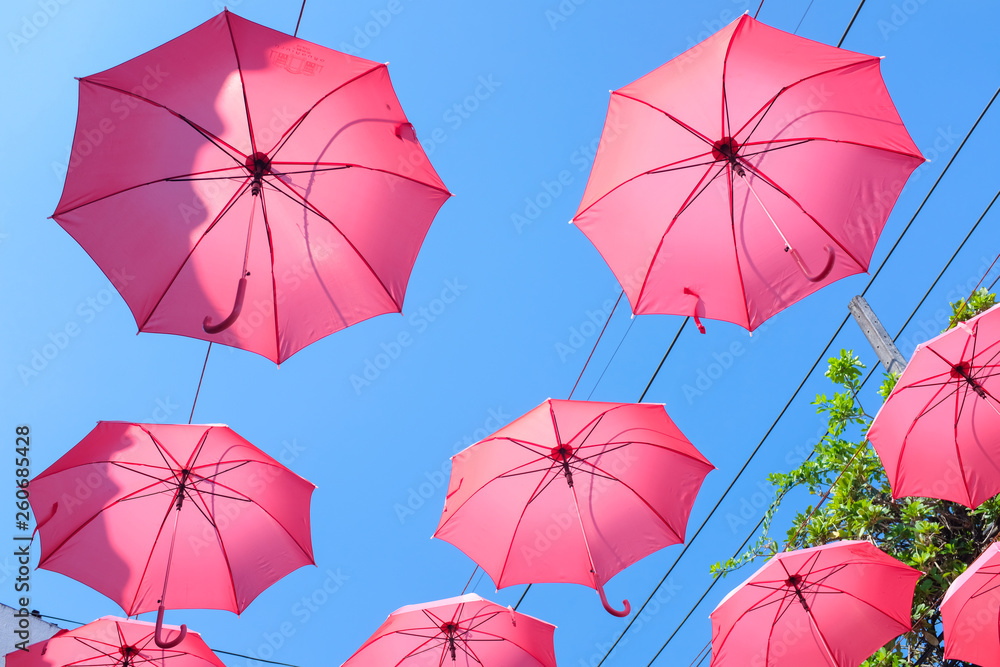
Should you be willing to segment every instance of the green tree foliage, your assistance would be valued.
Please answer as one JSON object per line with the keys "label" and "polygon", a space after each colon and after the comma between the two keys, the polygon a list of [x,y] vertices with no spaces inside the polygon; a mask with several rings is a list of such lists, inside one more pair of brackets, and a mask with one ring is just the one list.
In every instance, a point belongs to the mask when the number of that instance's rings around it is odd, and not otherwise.
{"label": "green tree foliage", "polygon": [[[868,667],[907,665],[943,665],[937,608],[951,582],[995,539],[1000,529],[1000,500],[993,498],[973,511],[953,502],[913,497],[893,500],[885,470],[865,436],[878,406],[863,406],[860,396],[865,366],[852,351],[843,350],[839,357],[830,358],[826,375],[839,389],[831,395],[819,394],[813,404],[829,419],[828,432],[805,462],[787,473],[774,473],[768,477],[775,488],[775,499],[768,511],[761,537],[741,555],[712,567],[720,576],[760,557],[769,557],[784,549],[793,550],[840,540],[868,540],[892,556],[925,573],[917,585],[912,613],[914,629],[881,649],[863,664]],[[789,491],[805,488],[819,500],[797,514],[781,543],[770,536],[770,521]],[[950,328],[993,306],[995,295],[979,289],[968,301],[954,302]],[[887,374],[878,394],[885,400],[898,378]],[[949,660],[948,666],[966,664]]]}

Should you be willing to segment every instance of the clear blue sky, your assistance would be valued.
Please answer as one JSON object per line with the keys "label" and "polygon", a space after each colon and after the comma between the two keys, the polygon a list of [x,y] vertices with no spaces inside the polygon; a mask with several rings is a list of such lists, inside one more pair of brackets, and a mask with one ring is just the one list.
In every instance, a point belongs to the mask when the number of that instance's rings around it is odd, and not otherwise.
{"label": "clear blue sky", "polygon": [[[594,320],[602,322],[621,288],[595,249],[569,221],[580,200],[612,90],[652,70],[757,4],[741,0],[674,2],[549,0],[477,3],[400,0],[310,1],[298,36],[389,64],[393,85],[434,165],[455,196],[438,214],[416,262],[402,315],[384,315],[318,341],[279,367],[251,353],[213,346],[194,421],[223,422],[318,485],[311,508],[317,564],[289,575],[258,598],[241,617],[217,611],[168,612],[168,622],[186,622],[216,648],[307,666],[342,663],[396,607],[458,595],[475,565],[450,544],[430,539],[443,504],[450,454],[551,397],[566,398],[596,338]],[[186,422],[207,344],[170,335],[136,334],[132,316],[103,273],[49,216],[58,200],[76,116],[77,78],[107,69],[187,31],[221,11],[220,0],[156,3],[113,0],[12,0],[0,9],[5,100],[1,111],[6,195],[0,200],[0,351],[3,373],[2,436],[10,446],[2,469],[12,479],[15,424],[31,425],[33,472],[39,472],[89,432],[98,420]],[[701,522],[778,414],[869,278],[861,275],[838,282],[774,318],[752,336],[730,324],[707,321],[708,335],[686,329],[645,399],[661,403],[693,443],[716,465],[695,505],[689,532]],[[874,255],[877,267],[1000,82],[995,3],[983,1],[868,0],[843,47],[884,57],[882,73],[910,134],[931,162],[917,171],[898,202]],[[827,382],[817,371],[665,586],[606,665],[646,665],[709,584],[709,564],[731,556],[764,511],[767,473],[801,461],[823,428],[809,401]],[[993,109],[969,141],[867,295],[869,301],[894,335],[995,192],[1000,111]],[[631,318],[617,311],[574,397],[616,401],[637,400],[682,320],[671,315]],[[565,667],[594,666],[627,623],[604,612],[594,591],[578,585],[533,586],[519,609],[557,625],[556,656]],[[997,211],[991,212],[902,337],[903,355],[943,327],[942,307],[970,290],[1000,249]],[[856,0],[766,0],[758,19],[817,40],[836,45],[856,8]],[[82,621],[121,612],[110,600],[59,574],[37,571],[32,574],[32,606],[45,614]],[[710,638],[710,609],[742,577],[733,576],[718,585],[655,663],[687,665]],[[652,555],[611,580],[608,599],[641,604],[682,549],[676,545]],[[299,0],[241,0],[228,6],[249,20],[292,33]],[[835,344],[856,348],[870,366],[876,360],[851,321]],[[515,604],[523,587],[499,591],[484,577],[474,591],[503,604]],[[12,556],[0,557],[0,601],[13,604]],[[628,328],[628,334],[599,384],[598,378]],[[37,374],[23,373],[38,353]],[[224,655],[228,665],[250,664]]]}

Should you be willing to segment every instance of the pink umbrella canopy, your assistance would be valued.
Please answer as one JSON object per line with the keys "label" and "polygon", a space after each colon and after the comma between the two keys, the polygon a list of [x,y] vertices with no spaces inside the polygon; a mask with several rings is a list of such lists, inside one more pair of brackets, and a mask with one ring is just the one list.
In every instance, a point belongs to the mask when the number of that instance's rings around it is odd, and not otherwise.
{"label": "pink umbrella canopy", "polygon": [[[151,623],[107,616],[73,630],[63,631],[46,641],[29,646],[29,651],[16,651],[6,656],[6,666],[11,667],[136,667],[168,665],[172,667],[225,667],[197,633],[187,632],[185,638],[175,647],[164,649],[155,644],[155,626]],[[164,626],[169,630],[179,630],[174,626]]]}
{"label": "pink umbrella canopy", "polygon": [[815,547],[777,554],[742,584],[727,595],[712,613],[712,665],[812,666],[856,667],[880,647],[911,628],[911,611],[914,588],[922,574],[864,541],[842,541]]}
{"label": "pink umbrella canopy", "polygon": [[1000,385],[994,379],[1000,371],[1000,308],[995,307],[916,347],[912,357],[869,429],[868,436],[884,466],[894,497],[917,496],[949,500],[974,508],[1000,492],[1000,406],[997,398]]}
{"label": "pink umbrella canopy", "polygon": [[945,649],[944,658],[970,662],[983,667],[1000,667],[1000,543],[993,543],[950,585],[940,606],[940,611],[944,629]]}
{"label": "pink umbrella canopy", "polygon": [[342,667],[441,667],[447,665],[458,667],[555,667],[556,663],[553,644],[554,626],[529,616],[498,605],[473,594],[423,604],[406,606],[394,611],[372,636],[344,663]]}
{"label": "pink umbrella canopy", "polygon": [[752,331],[773,315],[835,280],[866,270],[881,230],[907,178],[924,160],[903,125],[880,76],[880,59],[828,46],[776,30],[745,15],[711,37],[633,83],[612,92],[605,128],[584,197],[573,221],[596,246],[620,282],[635,313],[671,313],[704,317],[732,322]]}
{"label": "pink umbrella canopy", "polygon": [[317,339],[375,315],[401,311],[410,272],[431,221],[450,194],[430,164],[396,98],[385,65],[350,56],[267,28],[225,12],[171,41],[112,69],[81,79],[79,111],[71,158],[62,196],[52,217],[85,249],[125,298],[140,331],[180,334],[250,350],[279,363]]}
{"label": "pink umbrella canopy", "polygon": [[691,508],[704,477],[714,468],[669,419],[662,405],[608,403],[551,399],[454,457],[445,506],[435,537],[448,541],[466,553],[488,573],[498,588],[525,583],[577,583],[597,589],[608,612],[621,616],[629,614],[628,600],[622,612],[610,608],[603,587],[613,576],[636,561],[664,547],[682,542]]}
{"label": "pink umbrella canopy", "polygon": [[158,609],[162,620],[164,607],[222,609],[240,614],[263,590],[295,569],[314,563],[308,506],[315,487],[223,425],[162,425],[102,421],[78,444],[29,483],[30,500],[37,519],[41,543],[39,567],[67,575],[110,597],[130,616]]}

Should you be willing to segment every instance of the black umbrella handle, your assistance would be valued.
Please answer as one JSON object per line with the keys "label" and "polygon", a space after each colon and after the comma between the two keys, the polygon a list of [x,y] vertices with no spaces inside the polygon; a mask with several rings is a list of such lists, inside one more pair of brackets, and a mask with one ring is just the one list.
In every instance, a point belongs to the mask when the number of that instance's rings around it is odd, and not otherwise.
{"label": "black umbrella handle", "polygon": [[229,316],[217,324],[210,324],[211,316],[206,316],[203,322],[203,328],[206,333],[213,334],[219,333],[230,327],[239,316],[242,309],[244,300],[247,283],[247,278],[245,276],[240,279],[238,286],[234,304],[232,311]]}
{"label": "black umbrella handle", "polygon": [[163,603],[161,602],[158,609],[157,619],[155,629],[154,639],[157,646],[164,649],[174,648],[186,638],[187,628],[185,624],[180,625],[179,635],[175,638],[168,641],[163,639],[163,620],[165,609]]}

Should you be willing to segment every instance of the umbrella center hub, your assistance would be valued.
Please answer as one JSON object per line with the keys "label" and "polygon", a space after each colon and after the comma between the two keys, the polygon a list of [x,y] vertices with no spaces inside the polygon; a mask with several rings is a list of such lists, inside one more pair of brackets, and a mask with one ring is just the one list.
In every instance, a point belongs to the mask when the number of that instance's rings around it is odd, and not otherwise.
{"label": "umbrella center hub", "polygon": [[953,366],[950,373],[951,377],[955,379],[964,379],[981,398],[986,398],[986,391],[971,375],[972,370],[971,365],[967,360]]}
{"label": "umbrella center hub", "polygon": [[569,464],[570,459],[574,456],[574,449],[570,446],[565,444],[561,444],[551,449],[549,457],[561,465],[564,475],[569,486],[573,488],[573,480],[572,471]]}
{"label": "umbrella center hub", "polygon": [[457,624],[450,622],[448,622],[441,625],[440,628],[445,637],[452,660],[456,662],[456,656],[457,654],[455,641],[458,628]]}
{"label": "umbrella center hub", "polygon": [[128,645],[124,645],[119,648],[119,652],[123,657],[123,661],[122,663],[123,667],[127,667],[132,664],[132,657],[138,654],[139,650],[134,646]]}
{"label": "umbrella center hub", "polygon": [[736,169],[742,170],[739,159],[739,150],[742,146],[731,137],[726,136],[714,143],[712,149],[712,155],[714,160],[718,162],[729,162],[732,167]]}
{"label": "umbrella center hub", "polygon": [[245,166],[252,176],[251,189],[254,196],[260,194],[261,185],[263,176],[270,173],[271,165],[270,159],[265,153],[257,152],[245,158]]}

